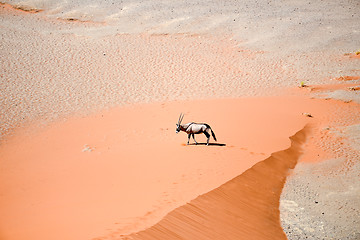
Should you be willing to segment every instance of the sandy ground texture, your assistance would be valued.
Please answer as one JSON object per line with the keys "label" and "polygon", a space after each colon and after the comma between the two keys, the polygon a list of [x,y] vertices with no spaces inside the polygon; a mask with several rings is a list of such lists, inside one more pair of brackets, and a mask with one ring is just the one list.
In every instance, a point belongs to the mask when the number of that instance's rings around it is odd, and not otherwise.
{"label": "sandy ground texture", "polygon": [[[359,235],[359,184],[357,180],[359,175],[359,93],[360,57],[354,53],[359,50],[359,1],[313,1],[309,2],[233,1],[160,2],[122,1],[115,4],[86,1],[32,1],[22,2],[14,0],[0,5],[0,135],[0,239],[147,239],[151,238],[216,239],[223,237],[229,239],[272,239],[276,235],[278,239],[357,239]],[[219,142],[210,146],[187,146],[185,133],[174,134],[175,124],[180,112],[185,112],[185,121],[203,121],[212,125]],[[299,159],[299,163],[285,183],[288,172]]]}
{"label": "sandy ground texture", "polygon": [[350,167],[346,167],[345,158],[327,160],[326,162],[315,164],[298,164],[293,174],[287,181],[280,204],[281,217],[284,230],[289,239],[350,239],[355,240],[360,238],[360,221],[359,217],[360,213],[359,209],[360,193],[359,182],[353,179],[359,179],[359,164]]}
{"label": "sandy ground texture", "polygon": [[[344,54],[357,51],[358,28],[353,25],[358,15],[352,13],[357,5],[351,2],[347,10],[340,6],[336,7],[338,14],[331,14],[333,5],[328,2],[322,7],[319,1],[319,13],[308,11],[309,17],[315,17],[323,11],[325,24],[315,21],[308,24],[320,24],[313,31],[317,35],[322,28],[332,32],[329,37],[315,37],[310,45],[301,39],[306,38],[299,33],[307,29],[289,20],[277,22],[283,29],[293,25],[294,30],[277,31],[275,36],[267,36],[261,31],[262,38],[258,39],[254,38],[254,44],[247,46],[249,41],[233,38],[234,33],[222,27],[223,31],[201,33],[186,31],[169,34],[165,31],[154,34],[150,30],[135,34],[127,32],[100,35],[110,23],[67,21],[46,17],[46,11],[33,14],[21,11],[15,11],[7,5],[0,5],[1,40],[0,85],[3,94],[0,95],[0,120],[1,134],[17,126],[36,119],[39,123],[61,118],[74,114],[83,114],[127,103],[251,96],[277,94],[284,87],[299,86],[301,82],[316,84],[336,82],[335,78],[342,76],[359,76],[359,63]],[[286,40],[276,51],[263,47],[263,43],[274,45],[272,38]],[[260,27],[264,24],[255,21],[249,23]],[[289,6],[280,14],[291,14],[285,11]],[[296,2],[294,8],[301,9]],[[344,21],[336,21],[339,16]],[[293,34],[300,34],[295,37],[289,37]],[[297,40],[296,44],[290,40]],[[347,30],[347,33],[338,33]],[[328,49],[329,43],[332,47]]]}
{"label": "sandy ground texture", "polygon": [[[280,206],[282,226],[289,239],[360,239],[360,220],[359,216],[360,210],[359,206],[360,198],[360,184],[358,180],[360,175],[359,153],[359,120],[358,109],[352,112],[342,108],[333,111],[341,118],[333,118],[325,124],[317,127],[317,133],[308,144],[317,149],[306,148],[305,153],[302,157],[300,162],[287,180],[281,196]],[[309,90],[319,96],[319,91],[326,95],[332,95],[342,91],[341,101],[348,103],[349,99],[357,101],[359,94],[353,99],[353,88],[345,85],[313,87]]]}

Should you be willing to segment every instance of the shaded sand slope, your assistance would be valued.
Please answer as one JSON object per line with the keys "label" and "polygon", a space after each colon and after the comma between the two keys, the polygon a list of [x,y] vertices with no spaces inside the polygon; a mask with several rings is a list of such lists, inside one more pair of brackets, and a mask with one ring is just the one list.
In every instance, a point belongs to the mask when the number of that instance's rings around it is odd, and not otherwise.
{"label": "shaded sand slope", "polygon": [[291,137],[291,145],[288,149],[274,153],[269,158],[256,164],[239,176],[235,178],[216,189],[197,198],[189,203],[173,211],[157,224],[146,230],[121,239],[239,239],[287,239],[279,224],[280,220],[279,215],[279,198],[289,170],[294,168],[301,153],[301,147],[305,140],[308,129],[308,126]]}

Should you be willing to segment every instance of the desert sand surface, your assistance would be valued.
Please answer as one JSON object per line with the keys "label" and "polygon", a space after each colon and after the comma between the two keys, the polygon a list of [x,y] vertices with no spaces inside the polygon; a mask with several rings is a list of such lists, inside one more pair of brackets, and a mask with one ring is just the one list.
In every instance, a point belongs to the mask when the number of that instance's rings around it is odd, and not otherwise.
{"label": "desert sand surface", "polygon": [[[261,1],[176,1],[128,1],[47,1],[3,1],[0,6],[0,88],[0,239],[231,239],[360,239],[360,199],[359,164],[360,111],[359,7],[358,1],[289,1],[283,2]],[[174,133],[179,113],[185,113],[184,122],[205,122],[211,125],[219,141],[212,139],[207,147],[205,135],[195,135],[200,144],[186,145],[187,137],[184,132]]]}

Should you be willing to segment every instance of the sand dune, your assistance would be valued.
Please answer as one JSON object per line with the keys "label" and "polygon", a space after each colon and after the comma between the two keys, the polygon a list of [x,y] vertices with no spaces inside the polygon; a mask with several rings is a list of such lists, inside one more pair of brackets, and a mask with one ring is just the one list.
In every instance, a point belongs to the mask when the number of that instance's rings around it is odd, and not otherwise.
{"label": "sand dune", "polygon": [[[356,108],[353,104],[329,103],[329,101],[312,99],[301,96],[195,101],[139,105],[135,105],[107,111],[84,118],[75,118],[42,127],[31,126],[27,129],[19,129],[0,146],[1,168],[1,190],[5,194],[1,196],[1,232],[5,239],[24,239],[29,237],[40,239],[67,239],[92,238],[98,236],[118,237],[122,235],[143,230],[155,224],[173,209],[185,204],[200,195],[209,192],[228,181],[255,165],[250,172],[254,171],[258,174],[267,174],[259,170],[266,166],[268,173],[279,170],[279,165],[273,162],[272,153],[290,146],[289,137],[310,122],[315,130],[337,114],[340,106],[345,110]],[[262,214],[270,214],[273,218],[262,226],[258,236],[274,231],[283,236],[279,223],[278,200],[288,167],[281,167],[282,171],[280,175],[273,175],[274,181],[269,181],[274,187],[247,189],[258,193],[239,193],[245,202],[254,202],[262,190],[265,198],[259,198],[258,210],[272,206]],[[185,113],[185,120],[204,121],[210,123],[220,143],[226,146],[185,145],[187,138],[186,134],[175,134],[175,126],[180,110]],[[251,184],[267,177],[256,180],[246,174],[238,177],[247,184]],[[183,223],[174,220],[173,224],[181,228]],[[199,142],[205,142],[204,136],[197,136]],[[311,112],[314,117],[310,118],[302,113]],[[255,164],[271,156],[259,166]],[[295,153],[293,160],[297,160],[299,154]],[[201,205],[204,200],[195,201]],[[244,220],[252,217],[242,216]],[[205,234],[202,229],[198,234]],[[250,231],[247,227],[244,231]]]}
{"label": "sand dune", "polygon": [[304,128],[291,138],[291,146],[287,149],[273,154],[268,158],[256,164],[239,176],[210,192],[200,196],[189,203],[173,211],[163,218],[159,223],[148,229],[121,239],[286,239],[286,236],[279,224],[279,198],[289,170],[294,168],[301,154],[302,145],[305,141],[308,129]]}

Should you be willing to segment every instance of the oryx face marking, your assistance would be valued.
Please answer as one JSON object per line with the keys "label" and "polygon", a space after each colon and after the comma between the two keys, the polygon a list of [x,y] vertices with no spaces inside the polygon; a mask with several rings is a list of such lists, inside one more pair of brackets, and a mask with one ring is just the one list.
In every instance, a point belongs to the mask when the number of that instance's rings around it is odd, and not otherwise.
{"label": "oryx face marking", "polygon": [[176,124],[177,128],[176,129],[176,133],[180,132],[181,131],[180,126],[180,124]]}

